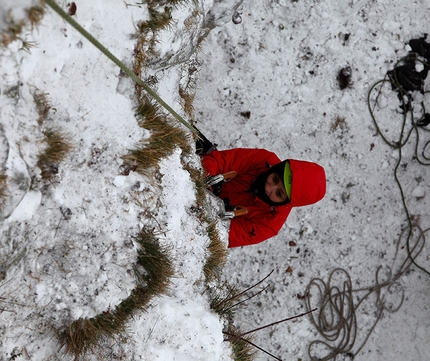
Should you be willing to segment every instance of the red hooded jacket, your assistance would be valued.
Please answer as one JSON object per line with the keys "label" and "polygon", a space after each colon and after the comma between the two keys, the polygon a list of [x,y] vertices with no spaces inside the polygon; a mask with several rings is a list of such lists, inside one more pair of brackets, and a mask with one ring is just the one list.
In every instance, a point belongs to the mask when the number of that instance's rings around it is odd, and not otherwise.
{"label": "red hooded jacket", "polygon": [[309,205],[317,202],[324,197],[326,189],[326,179],[324,169],[316,163],[298,160],[289,160],[292,173],[292,190],[290,203],[278,206],[269,206],[250,191],[251,185],[256,177],[281,161],[276,154],[263,149],[250,149],[239,148],[230,150],[220,151],[216,150],[209,154],[202,156],[203,166],[210,176],[221,174],[231,171],[236,171],[237,175],[232,179],[224,184],[219,197],[223,199],[228,198],[232,206],[245,206],[249,212],[245,215],[236,217],[231,220],[229,235],[229,247],[235,247],[256,244],[261,242],[278,234],[293,207]]}

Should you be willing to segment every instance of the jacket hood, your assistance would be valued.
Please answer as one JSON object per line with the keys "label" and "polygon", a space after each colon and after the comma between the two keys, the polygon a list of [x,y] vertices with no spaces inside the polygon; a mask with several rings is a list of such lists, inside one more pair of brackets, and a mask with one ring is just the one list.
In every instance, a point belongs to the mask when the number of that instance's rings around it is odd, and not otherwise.
{"label": "jacket hood", "polygon": [[[284,206],[291,207],[303,206],[310,205],[319,201],[323,198],[326,192],[326,178],[324,169],[319,165],[315,163],[306,161],[288,159],[276,164],[261,174],[254,180],[250,189],[252,193],[265,203],[271,206],[280,207]],[[281,203],[272,202],[266,194],[264,189],[267,178],[271,173],[277,173],[282,180],[284,177],[285,162],[289,162],[292,175],[291,195],[291,199]]]}
{"label": "jacket hood", "polygon": [[291,199],[289,205],[293,207],[311,205],[321,200],[324,196],[326,192],[326,175],[323,167],[315,163],[306,161],[289,159],[292,176]]}

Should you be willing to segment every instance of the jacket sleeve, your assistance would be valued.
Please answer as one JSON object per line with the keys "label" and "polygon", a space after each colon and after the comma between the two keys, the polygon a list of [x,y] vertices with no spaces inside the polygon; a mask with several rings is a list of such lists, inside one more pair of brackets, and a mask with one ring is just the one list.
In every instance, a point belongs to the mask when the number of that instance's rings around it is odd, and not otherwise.
{"label": "jacket sleeve", "polygon": [[238,148],[234,149],[220,151],[215,149],[212,153],[202,156],[202,164],[207,173],[212,176],[225,173],[231,171],[235,171],[239,174],[254,171],[256,166],[261,166],[261,164],[267,162],[272,165],[279,163],[281,161],[276,154],[263,149],[257,149]]}
{"label": "jacket sleeve", "polygon": [[238,217],[231,220],[229,232],[229,242],[228,247],[230,248],[250,245],[257,244],[277,235],[285,222],[290,212],[290,207],[283,212],[276,215],[275,218],[269,219],[266,217],[256,217],[252,219],[249,219],[245,217]]}

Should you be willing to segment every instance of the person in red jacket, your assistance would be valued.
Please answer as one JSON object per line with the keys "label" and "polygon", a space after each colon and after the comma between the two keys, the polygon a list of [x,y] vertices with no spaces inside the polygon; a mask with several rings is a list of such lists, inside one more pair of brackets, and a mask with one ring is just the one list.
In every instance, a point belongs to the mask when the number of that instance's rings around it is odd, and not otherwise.
{"label": "person in red jacket", "polygon": [[209,177],[213,177],[234,171],[235,175],[231,180],[219,182],[211,187],[215,194],[223,200],[226,206],[226,211],[246,210],[243,215],[234,216],[234,212],[229,212],[233,217],[230,224],[228,245],[230,248],[255,244],[262,242],[278,234],[293,207],[304,206],[318,202],[324,197],[326,190],[326,178],[324,169],[316,163],[301,160],[289,159],[282,161],[275,153],[262,149],[252,149],[242,148],[220,151],[202,135],[205,144],[197,142],[197,154],[201,155],[202,164]]}

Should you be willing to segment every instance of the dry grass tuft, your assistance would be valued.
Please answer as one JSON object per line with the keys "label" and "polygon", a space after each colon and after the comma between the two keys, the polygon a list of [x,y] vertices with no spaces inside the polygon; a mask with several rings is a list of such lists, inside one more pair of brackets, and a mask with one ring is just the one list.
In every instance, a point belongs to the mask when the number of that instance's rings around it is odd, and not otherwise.
{"label": "dry grass tuft", "polygon": [[[156,57],[156,46],[159,42],[156,37],[156,33],[159,31],[170,27],[173,21],[171,11],[172,6],[176,6],[184,0],[167,0],[163,1],[155,0],[149,0],[145,2],[148,7],[149,19],[150,20],[138,22],[136,26],[138,32],[136,45],[134,51],[133,71],[138,75],[142,74],[142,69],[147,65],[151,58]],[[139,96],[141,95],[142,91],[141,86],[137,85],[135,86]]]}
{"label": "dry grass tuft", "polygon": [[74,322],[67,328],[62,331],[59,335],[60,350],[65,354],[72,355],[77,359],[82,356],[98,347],[101,340],[106,337],[111,338],[117,337],[120,333],[125,331],[125,325],[128,320],[143,309],[154,296],[164,293],[167,289],[171,277],[173,276],[174,272],[169,249],[161,246],[153,234],[143,229],[135,239],[139,247],[137,264],[135,271],[137,285],[128,298],[122,301],[114,310],[110,310],[90,319],[80,319]]}
{"label": "dry grass tuft", "polygon": [[69,327],[69,328],[60,333],[59,338],[59,347],[64,354],[73,355],[77,359],[81,356],[93,350],[104,336],[112,336],[115,332],[120,331],[115,327],[117,323],[114,318],[107,314],[101,314],[91,319],[80,319],[73,322]]}
{"label": "dry grass tuft", "polygon": [[193,104],[195,97],[195,92],[188,92],[182,88],[179,88],[179,94],[183,101],[183,107],[184,111],[191,119],[194,118],[194,108]]}
{"label": "dry grass tuft", "polygon": [[18,21],[18,22],[14,20],[10,14],[8,14],[8,20],[7,18],[8,27],[5,32],[1,33],[1,38],[0,45],[4,47],[5,47],[14,41],[21,38],[20,37],[20,36],[25,25],[25,21],[23,20]]}
{"label": "dry grass tuft", "polygon": [[37,112],[39,116],[37,120],[38,124],[42,125],[47,118],[52,107],[51,106],[48,97],[48,93],[44,93],[40,91],[40,90],[36,88],[33,92],[33,97],[36,107]]}
{"label": "dry grass tuft", "polygon": [[179,83],[179,95],[183,101],[182,104],[184,111],[190,119],[194,119],[194,108],[193,104],[195,97],[197,86],[197,76],[198,70],[201,64],[197,58],[193,56],[193,58],[186,62],[184,71],[180,82]]}
{"label": "dry grass tuft", "polygon": [[59,163],[65,159],[67,155],[73,148],[71,141],[69,136],[63,134],[59,131],[54,129],[49,128],[43,131],[44,137],[44,141],[48,144],[44,151],[39,154],[37,165],[41,170],[42,179],[46,180],[51,179],[54,175],[58,173],[58,167]]}
{"label": "dry grass tuft", "polygon": [[204,273],[207,283],[218,277],[221,271],[227,260],[228,254],[228,250],[222,241],[216,228],[217,222],[215,221],[210,224],[207,228],[208,235],[210,240],[208,247],[209,254],[206,260],[205,264],[203,268]]}
{"label": "dry grass tuft", "polygon": [[[147,54],[145,50],[146,40],[147,39],[143,36],[139,36],[136,42],[134,49],[133,71],[136,75],[140,76],[145,65],[147,60]],[[135,83],[135,88],[138,98],[142,98],[142,88],[139,84]]]}
{"label": "dry grass tuft", "polygon": [[[8,13],[5,20],[8,26],[6,30],[1,34],[0,45],[5,47],[14,41],[20,39],[26,44],[31,44],[31,42],[25,42],[21,37],[22,32],[24,28],[28,23],[31,25],[31,30],[38,26],[43,18],[45,13],[45,6],[43,0],[39,0],[38,4],[26,9],[27,18],[17,21],[12,17],[11,12]],[[28,47],[24,44],[23,49],[28,51]]]}
{"label": "dry grass tuft", "polygon": [[237,303],[240,302],[239,297],[240,292],[237,287],[234,287],[229,284],[227,280],[222,283],[217,282],[216,287],[209,289],[210,293],[210,308],[221,317],[225,318],[228,320],[232,320],[235,312],[234,308]]}
{"label": "dry grass tuft", "polygon": [[196,187],[196,205],[198,210],[201,210],[200,214],[198,215],[200,220],[202,221],[206,218],[202,210],[206,202],[207,196],[206,191],[207,187],[205,181],[206,172],[203,169],[199,170],[193,167],[191,167],[187,164],[184,164],[184,169],[187,170]]}
{"label": "dry grass tuft", "polygon": [[160,111],[160,106],[157,104],[153,102],[146,96],[142,96],[139,102],[139,105],[136,112],[136,117],[138,118],[139,124],[141,127],[145,127],[145,121],[152,122],[154,118],[160,117],[162,115],[159,115]]}
{"label": "dry grass tuft", "polygon": [[162,0],[164,1],[156,0],[148,0],[148,3],[152,4],[152,6],[156,6],[161,4],[160,3],[163,5],[169,5],[175,7],[177,7],[182,4],[190,5],[192,3],[196,3],[196,0]]}
{"label": "dry grass tuft", "polygon": [[344,130],[347,126],[345,117],[338,116],[337,115],[335,119],[332,123],[331,126],[331,130],[334,131],[337,129],[341,129]]}
{"label": "dry grass tuft", "polygon": [[223,333],[230,335],[227,340],[231,339],[232,352],[231,356],[233,361],[251,361],[255,360],[257,352],[256,348],[252,344],[253,339],[252,335],[248,335],[239,337],[241,333],[239,329],[230,326],[226,332]]}
{"label": "dry grass tuft", "polygon": [[32,41],[22,41],[22,46],[20,50],[23,50],[30,54],[31,54],[31,49],[35,47],[36,47],[36,43]]}
{"label": "dry grass tuft", "polygon": [[203,16],[203,13],[199,10],[197,9],[196,8],[188,18],[184,20],[184,25],[186,29],[190,29],[197,26],[199,21],[199,17]]}
{"label": "dry grass tuft", "polygon": [[45,10],[44,6],[40,5],[35,5],[26,10],[27,12],[27,16],[30,23],[32,29],[37,26],[39,25],[45,14]]}
{"label": "dry grass tuft", "polygon": [[142,174],[148,175],[148,172],[152,172],[157,167],[160,160],[169,156],[173,153],[175,149],[179,147],[186,153],[191,153],[191,148],[189,140],[190,136],[181,128],[175,125],[164,115],[160,113],[158,106],[149,101],[147,97],[142,97],[141,101],[136,114],[138,118],[140,126],[151,131],[151,136],[147,139],[142,140],[138,146],[122,157],[125,162],[136,166],[136,170]]}
{"label": "dry grass tuft", "polygon": [[136,238],[136,242],[139,244],[140,248],[138,252],[138,264],[144,268],[146,272],[146,276],[142,276],[141,281],[145,282],[147,288],[152,295],[152,296],[163,293],[166,291],[170,279],[174,274],[173,265],[170,260],[171,258],[170,249],[166,247],[162,247],[157,240],[153,233],[145,230],[142,230]]}
{"label": "dry grass tuft", "polygon": [[4,199],[7,195],[7,178],[6,174],[2,171],[0,173],[0,211],[2,208],[2,203]]}
{"label": "dry grass tuft", "polygon": [[141,34],[145,34],[151,31],[154,33],[163,29],[169,27],[172,21],[171,9],[169,7],[165,7],[162,12],[157,11],[153,5],[152,7],[149,1],[148,3],[149,20],[145,21],[140,21],[137,25],[138,29]]}
{"label": "dry grass tuft", "polygon": [[230,342],[232,349],[231,359],[235,361],[251,361],[255,359],[257,351],[254,344],[252,342],[253,338],[252,334],[243,335],[238,328],[233,325],[234,308],[238,306],[241,302],[240,299],[243,293],[239,292],[237,288],[232,287],[226,280],[223,284],[217,286],[215,290],[212,289],[210,294],[211,302],[210,307],[222,318],[226,320],[226,325],[223,331],[223,333],[226,337],[224,341]]}

